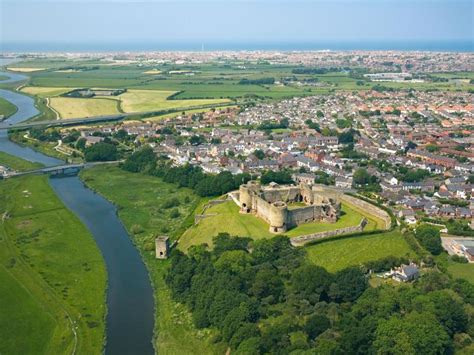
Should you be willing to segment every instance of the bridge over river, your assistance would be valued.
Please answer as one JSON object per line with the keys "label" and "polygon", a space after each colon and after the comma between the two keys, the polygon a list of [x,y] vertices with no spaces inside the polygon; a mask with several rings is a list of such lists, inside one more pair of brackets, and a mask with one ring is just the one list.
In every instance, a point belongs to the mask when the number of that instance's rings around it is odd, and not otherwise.
{"label": "bridge over river", "polygon": [[77,173],[81,169],[95,166],[99,165],[110,164],[116,164],[122,161],[117,161],[95,162],[80,163],[76,164],[65,164],[53,166],[50,166],[38,169],[27,171],[17,172],[13,172],[4,176],[4,178],[18,177],[20,176],[40,174],[63,175],[72,175]]}

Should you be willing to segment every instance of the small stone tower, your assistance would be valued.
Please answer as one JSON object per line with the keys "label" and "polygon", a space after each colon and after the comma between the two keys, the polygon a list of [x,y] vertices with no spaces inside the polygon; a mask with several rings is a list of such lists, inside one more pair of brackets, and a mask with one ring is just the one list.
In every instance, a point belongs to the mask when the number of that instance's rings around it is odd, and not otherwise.
{"label": "small stone tower", "polygon": [[160,236],[155,239],[155,243],[156,257],[158,259],[167,259],[169,255],[170,248],[169,241],[169,237],[167,236]]}

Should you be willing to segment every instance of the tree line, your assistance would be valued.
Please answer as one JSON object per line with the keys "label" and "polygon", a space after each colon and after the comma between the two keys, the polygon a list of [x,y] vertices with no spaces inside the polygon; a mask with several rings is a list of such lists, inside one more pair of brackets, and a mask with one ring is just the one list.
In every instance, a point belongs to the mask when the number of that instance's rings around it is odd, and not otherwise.
{"label": "tree line", "polygon": [[[452,280],[443,273],[436,271],[429,272],[413,285],[368,287],[367,267],[352,267],[333,273],[306,261],[304,249],[292,247],[288,238],[282,236],[254,241],[219,233],[213,240],[213,248],[203,245],[190,247],[187,254],[174,249],[171,254],[171,264],[166,279],[174,300],[184,304],[191,310],[193,323],[198,328],[213,328],[219,334],[213,338],[214,342],[227,344],[235,354],[448,354],[470,345],[474,331],[472,316],[472,306],[474,302],[474,286],[465,280]],[[381,262],[372,262],[371,267],[382,269],[396,265],[401,261],[393,257]]]}
{"label": "tree line", "polygon": [[200,167],[187,164],[183,166],[173,166],[170,160],[164,157],[157,157],[150,147],[144,147],[130,155],[121,166],[124,170],[132,172],[141,172],[162,178],[166,182],[175,184],[181,187],[187,187],[193,189],[200,197],[211,196],[218,196],[239,188],[238,187],[242,184],[251,180],[252,176],[248,173],[233,175],[227,171],[214,175],[205,173]]}

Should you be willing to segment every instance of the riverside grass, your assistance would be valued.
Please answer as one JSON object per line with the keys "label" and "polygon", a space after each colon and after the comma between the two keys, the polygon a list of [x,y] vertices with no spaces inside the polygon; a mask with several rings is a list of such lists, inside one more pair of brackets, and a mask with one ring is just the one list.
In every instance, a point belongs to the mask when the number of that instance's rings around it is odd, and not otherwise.
{"label": "riverside grass", "polygon": [[0,215],[4,216],[0,223],[0,354],[56,354],[73,353],[75,348],[77,354],[100,354],[103,349],[105,332],[104,319],[106,311],[105,299],[106,281],[106,273],[104,261],[92,236],[75,215],[64,206],[50,187],[46,176],[27,176],[0,181],[0,200],[5,202],[0,205]]}
{"label": "riverside grass", "polygon": [[3,116],[3,118],[7,118],[12,115],[17,111],[17,107],[8,101],[2,98],[0,98],[0,116]]}
{"label": "riverside grass", "polygon": [[[150,274],[155,296],[155,327],[154,346],[157,353],[169,355],[194,354],[225,354],[226,348],[221,344],[214,344],[211,340],[214,333],[208,329],[196,329],[192,323],[191,314],[186,307],[172,300],[171,293],[164,280],[169,264],[168,260],[156,260],[154,249],[154,238],[158,235],[164,234],[170,236],[175,241],[192,222],[192,217],[197,205],[204,201],[187,188],[178,188],[155,177],[139,173],[131,173],[112,166],[99,166],[81,171],[80,176],[87,186],[96,191],[118,206],[118,214],[140,252]],[[180,202],[179,206],[167,209],[162,206],[171,198],[177,198]],[[178,209],[179,216],[171,218],[173,209]]]}

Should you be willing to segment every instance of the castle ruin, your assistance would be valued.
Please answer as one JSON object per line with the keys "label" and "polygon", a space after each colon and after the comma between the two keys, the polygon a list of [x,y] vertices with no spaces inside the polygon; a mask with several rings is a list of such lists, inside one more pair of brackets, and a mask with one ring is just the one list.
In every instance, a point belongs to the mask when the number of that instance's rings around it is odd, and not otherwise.
{"label": "castle ruin", "polygon": [[169,255],[170,251],[170,247],[169,238],[168,236],[160,236],[155,239],[155,248],[156,258],[159,259],[167,259]]}
{"label": "castle ruin", "polygon": [[262,187],[258,181],[250,181],[240,186],[239,193],[240,213],[252,213],[266,221],[269,225],[269,231],[273,233],[281,233],[301,224],[317,221],[328,222],[332,223],[336,222],[340,214],[341,204],[334,199],[314,192],[310,186],[306,184],[281,186],[273,182],[268,186]]}

